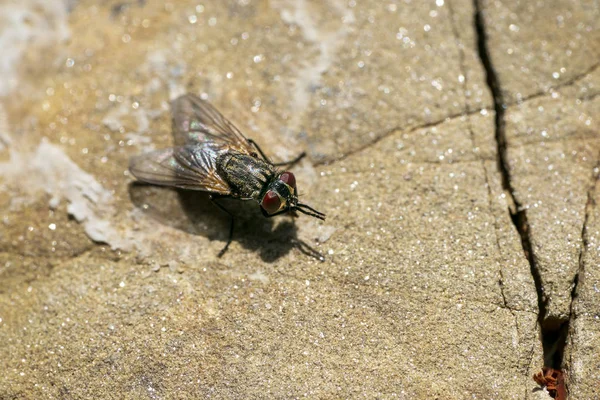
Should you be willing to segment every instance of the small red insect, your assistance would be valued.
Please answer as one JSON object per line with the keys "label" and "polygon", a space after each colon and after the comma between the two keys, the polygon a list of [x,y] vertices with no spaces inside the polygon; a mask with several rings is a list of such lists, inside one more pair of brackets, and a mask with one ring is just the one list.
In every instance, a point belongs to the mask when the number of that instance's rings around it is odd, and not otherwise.
{"label": "small red insect", "polygon": [[547,367],[543,367],[541,371],[533,375],[534,381],[539,384],[542,388],[546,387],[550,396],[556,400],[567,400],[566,389],[564,379],[564,374],[559,370]]}

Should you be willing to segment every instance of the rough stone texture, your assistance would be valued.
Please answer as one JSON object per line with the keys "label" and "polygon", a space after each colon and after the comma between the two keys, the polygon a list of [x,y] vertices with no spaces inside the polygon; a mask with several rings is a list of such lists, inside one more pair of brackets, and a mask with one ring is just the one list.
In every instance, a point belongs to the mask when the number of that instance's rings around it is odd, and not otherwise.
{"label": "rough stone texture", "polygon": [[[567,363],[577,398],[593,398],[592,374],[597,374],[597,310],[594,306],[595,202],[588,201],[598,157],[597,120],[598,71],[592,58],[598,54],[593,5],[560,5],[580,11],[565,15],[565,30],[579,32],[576,56],[567,57],[556,89],[547,95],[535,95],[549,86],[545,71],[524,76],[511,72],[504,43],[509,39],[523,61],[541,40],[555,52],[561,44],[543,11],[516,3],[481,3],[486,41],[475,28],[475,4],[470,1],[407,2],[277,1],[153,2],[13,2],[0,6],[0,43],[10,43],[0,73],[11,81],[0,87],[0,338],[0,398],[223,398],[368,397],[417,399],[498,398],[547,398],[530,378],[543,364],[543,350],[538,329],[538,295],[532,269],[539,272],[548,302],[547,314],[572,323]],[[304,200],[329,216],[324,223],[306,217],[263,219],[255,204],[228,203],[239,215],[234,243],[222,259],[215,258],[226,237],[227,219],[213,208],[205,195],[132,184],[126,169],[129,156],[171,144],[169,100],[187,91],[206,97],[276,159],[285,159],[306,148],[310,157],[294,168]],[[505,101],[535,96],[502,112],[507,147],[498,146],[495,107],[477,42],[487,46]],[[526,208],[536,265],[530,266],[510,212],[515,201]],[[519,38],[511,37],[511,9],[521,21]],[[571,305],[572,282],[579,273],[576,301]],[[498,162],[506,155],[508,169]]]}

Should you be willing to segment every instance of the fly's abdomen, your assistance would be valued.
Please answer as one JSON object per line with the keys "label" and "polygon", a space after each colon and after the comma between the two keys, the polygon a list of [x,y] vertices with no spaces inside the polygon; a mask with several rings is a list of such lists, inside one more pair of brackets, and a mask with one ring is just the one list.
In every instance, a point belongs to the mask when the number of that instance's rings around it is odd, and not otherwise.
{"label": "fly's abdomen", "polygon": [[274,177],[274,171],[273,166],[263,161],[251,156],[244,154],[230,151],[221,155],[217,158],[217,169],[219,173],[223,178],[231,187],[232,195],[244,198],[252,198],[258,201],[261,193],[267,186]]}

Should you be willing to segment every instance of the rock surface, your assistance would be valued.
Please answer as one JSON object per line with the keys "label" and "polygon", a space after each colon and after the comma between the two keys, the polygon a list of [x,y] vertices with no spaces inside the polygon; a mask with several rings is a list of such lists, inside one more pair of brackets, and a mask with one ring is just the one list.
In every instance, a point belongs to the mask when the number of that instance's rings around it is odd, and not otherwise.
{"label": "rock surface", "polygon": [[[600,9],[594,1],[573,2],[557,1],[550,7],[539,2],[482,2],[483,30],[487,37],[489,69],[493,72],[496,96],[504,111],[500,129],[505,155],[503,160],[518,213],[520,229],[540,294],[540,313],[546,365],[561,366],[567,371],[567,385],[572,399],[592,399],[598,397],[597,374],[600,356],[598,338],[599,314],[591,299],[599,296],[596,283],[598,266],[593,223],[597,200],[596,185],[600,160],[599,112],[600,68]],[[567,339],[566,356],[562,357],[562,342]]]}
{"label": "rock surface", "polygon": [[[556,7],[520,2],[435,0],[426,2],[330,1],[180,1],[38,2],[30,0],[0,5],[0,42],[7,50],[0,71],[6,80],[0,85],[0,334],[0,398],[297,398],[345,398],[366,397],[417,399],[547,399],[530,377],[546,363],[565,369],[572,399],[596,398],[600,358],[597,186],[600,139],[598,135],[600,75],[597,2],[556,1]],[[309,157],[294,168],[304,201],[328,214],[325,223],[307,217],[264,219],[255,203],[227,202],[237,215],[235,240],[223,258],[216,257],[226,238],[228,220],[213,207],[205,195],[134,184],[127,170],[129,156],[172,145],[169,101],[188,91],[211,101],[278,161],[307,150]]]}

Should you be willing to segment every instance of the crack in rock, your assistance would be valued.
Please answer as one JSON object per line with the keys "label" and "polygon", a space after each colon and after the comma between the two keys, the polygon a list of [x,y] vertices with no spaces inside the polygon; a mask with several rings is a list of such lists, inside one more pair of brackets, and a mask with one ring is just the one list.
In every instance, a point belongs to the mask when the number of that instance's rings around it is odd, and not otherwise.
{"label": "crack in rock", "polygon": [[[548,88],[547,90],[535,93],[522,98],[515,102],[509,104],[507,106],[520,105],[530,100],[538,98],[547,96],[552,94],[552,92],[572,86],[576,84],[590,74],[594,73],[600,66],[600,62],[599,62],[591,66],[581,73],[576,75],[569,79],[557,85]],[[592,98],[597,96],[595,94]]]}
{"label": "crack in rock", "polygon": [[541,336],[545,366],[560,368],[565,341],[565,321],[553,321],[546,318],[548,301],[543,290],[541,275],[533,253],[528,220],[526,210],[514,195],[514,188],[512,183],[507,155],[507,142],[505,128],[505,112],[508,106],[504,98],[498,76],[490,55],[482,8],[481,0],[474,0],[475,10],[474,23],[476,28],[480,60],[486,72],[486,81],[493,96],[495,113],[495,134],[497,146],[497,161],[502,180],[502,185],[509,198],[514,205],[514,209],[509,209],[512,221],[521,238],[523,252],[530,265],[530,270],[535,284],[538,297],[538,322],[541,329]]}
{"label": "crack in rock", "polygon": [[319,160],[314,163],[314,166],[331,165],[337,162],[342,161],[352,156],[372,147],[381,141],[399,132],[410,133],[423,129],[433,128],[442,124],[448,122],[461,118],[466,117],[480,113],[487,109],[483,108],[476,110],[449,115],[441,119],[431,122],[403,129],[401,126],[397,126],[390,129],[386,130],[371,141],[361,146],[347,152],[338,157],[326,158]]}

